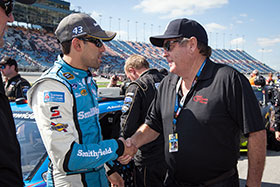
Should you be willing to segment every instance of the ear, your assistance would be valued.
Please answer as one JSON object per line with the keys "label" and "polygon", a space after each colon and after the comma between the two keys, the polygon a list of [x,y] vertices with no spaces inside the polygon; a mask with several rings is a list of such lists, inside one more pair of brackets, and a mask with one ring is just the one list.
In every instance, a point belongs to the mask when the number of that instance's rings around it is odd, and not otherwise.
{"label": "ear", "polygon": [[192,52],[194,52],[197,47],[198,41],[197,43],[197,38],[195,37],[191,37],[188,42],[189,46],[189,50]]}
{"label": "ear", "polygon": [[136,71],[135,70],[133,67],[129,67],[131,68],[128,68],[128,72],[132,74],[135,74]]}
{"label": "ear", "polygon": [[78,52],[82,51],[82,47],[84,44],[84,42],[83,41],[78,39],[79,38],[75,38],[72,40],[71,47],[72,48]]}

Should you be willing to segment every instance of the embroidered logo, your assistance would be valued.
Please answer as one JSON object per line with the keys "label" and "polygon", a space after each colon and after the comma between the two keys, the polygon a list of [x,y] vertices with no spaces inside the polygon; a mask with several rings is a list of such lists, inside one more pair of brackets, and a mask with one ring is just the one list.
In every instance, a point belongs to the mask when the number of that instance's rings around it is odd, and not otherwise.
{"label": "embroidered logo", "polygon": [[208,99],[207,98],[203,98],[203,96],[202,96],[197,95],[193,97],[193,101],[198,102],[203,104],[207,104],[208,103]]}
{"label": "embroidered logo", "polygon": [[64,103],[65,101],[65,94],[62,92],[54,92],[50,91],[52,92],[44,92],[44,101],[45,103],[50,102],[59,102]]}
{"label": "embroidered logo", "polygon": [[71,80],[74,79],[74,75],[73,75],[69,72],[65,72],[67,73],[63,73],[63,75],[67,80]]}
{"label": "embroidered logo", "polygon": [[82,89],[84,90],[80,90],[82,91],[80,92],[82,96],[86,96],[87,94],[87,93],[86,89]]}
{"label": "embroidered logo", "polygon": [[64,131],[62,132],[67,132],[66,128],[68,128],[68,124],[63,124],[59,123],[55,124],[56,123],[51,122],[51,126],[52,125],[50,129],[53,130],[55,130],[59,132]]}
{"label": "embroidered logo", "polygon": [[59,106],[54,106],[50,108],[50,110],[52,113],[51,117],[50,118],[50,119],[54,119],[61,118],[60,111],[58,110]]}

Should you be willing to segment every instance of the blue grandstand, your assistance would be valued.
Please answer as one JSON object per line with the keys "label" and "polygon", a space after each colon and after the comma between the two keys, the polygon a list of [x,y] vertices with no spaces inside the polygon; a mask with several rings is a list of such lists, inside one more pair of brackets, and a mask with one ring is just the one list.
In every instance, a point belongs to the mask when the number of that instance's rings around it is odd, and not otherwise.
{"label": "blue grandstand", "polygon": [[[6,43],[6,47],[0,50],[1,54],[0,58],[6,55],[11,56],[17,60],[21,69],[29,71],[43,71],[52,65],[60,51],[59,46],[55,37],[53,34],[35,30],[27,29],[19,27],[9,27],[7,34],[5,37]],[[153,68],[159,69],[163,68],[170,69],[165,58],[163,58],[163,49],[154,46],[150,44],[138,42],[115,40],[109,42],[105,42],[106,51],[102,58],[101,73],[105,68],[108,73],[123,73],[123,66],[126,58],[133,54],[140,54],[145,56],[148,60]],[[275,70],[251,56],[243,50],[213,49],[211,59],[215,62],[229,65],[236,69],[242,73],[247,74],[251,73],[255,69],[264,74],[271,72],[275,72]]]}

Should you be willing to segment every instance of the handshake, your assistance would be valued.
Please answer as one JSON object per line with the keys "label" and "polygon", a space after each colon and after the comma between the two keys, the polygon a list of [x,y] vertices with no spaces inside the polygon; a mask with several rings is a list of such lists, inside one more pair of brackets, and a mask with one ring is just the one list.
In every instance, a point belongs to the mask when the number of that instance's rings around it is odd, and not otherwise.
{"label": "handshake", "polygon": [[124,146],[124,151],[122,156],[121,156],[117,159],[121,164],[125,165],[129,163],[136,153],[138,149],[132,142],[132,140],[133,139],[129,138],[125,140],[123,139],[125,138],[119,138],[119,140],[121,140],[123,142]]}

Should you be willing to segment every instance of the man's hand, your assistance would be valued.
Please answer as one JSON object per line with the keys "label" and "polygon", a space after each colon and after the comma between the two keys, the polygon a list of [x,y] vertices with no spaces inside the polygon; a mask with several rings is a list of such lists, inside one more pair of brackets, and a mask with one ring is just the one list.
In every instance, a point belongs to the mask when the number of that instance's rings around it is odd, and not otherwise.
{"label": "man's hand", "polygon": [[275,131],[275,137],[277,141],[280,141],[280,132],[279,131]]}
{"label": "man's hand", "polygon": [[120,175],[119,176],[118,172],[115,172],[113,173],[109,176],[108,177],[109,182],[110,180],[111,186],[112,187],[124,187],[124,181]]}
{"label": "man's hand", "polygon": [[130,139],[127,139],[126,142],[123,138],[119,138],[124,144],[125,149],[123,155],[117,159],[121,164],[125,165],[129,163],[136,153],[138,149],[136,146],[131,143]]}

